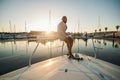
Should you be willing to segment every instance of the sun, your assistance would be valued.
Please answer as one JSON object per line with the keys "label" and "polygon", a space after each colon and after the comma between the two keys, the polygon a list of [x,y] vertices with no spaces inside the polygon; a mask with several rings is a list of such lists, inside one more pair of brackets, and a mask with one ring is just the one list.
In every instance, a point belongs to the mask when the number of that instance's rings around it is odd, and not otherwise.
{"label": "sun", "polygon": [[58,23],[58,21],[57,20],[53,20],[50,25],[49,22],[46,20],[42,21],[34,21],[30,24],[28,26],[30,27],[27,28],[29,32],[30,31],[44,31],[48,33],[50,33],[52,31],[56,31],[57,29],[56,30]]}
{"label": "sun", "polygon": [[45,30],[47,34],[51,33],[51,30],[47,29],[49,30]]}
{"label": "sun", "polygon": [[49,46],[51,45],[51,42],[47,42],[46,45]]}

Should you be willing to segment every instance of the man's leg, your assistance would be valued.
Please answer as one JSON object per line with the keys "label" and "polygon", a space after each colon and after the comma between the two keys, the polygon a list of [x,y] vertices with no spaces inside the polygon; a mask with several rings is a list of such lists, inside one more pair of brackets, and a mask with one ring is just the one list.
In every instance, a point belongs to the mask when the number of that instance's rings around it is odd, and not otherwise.
{"label": "man's leg", "polygon": [[70,51],[70,46],[68,38],[65,39],[65,41],[68,49],[68,53],[70,56],[71,49]]}
{"label": "man's leg", "polygon": [[66,44],[67,44],[68,52],[70,56],[73,56],[72,53],[73,39],[71,37],[67,37],[65,40]]}
{"label": "man's leg", "polygon": [[70,47],[70,51],[72,51],[73,41],[74,40],[70,37],[69,36],[69,41]]}

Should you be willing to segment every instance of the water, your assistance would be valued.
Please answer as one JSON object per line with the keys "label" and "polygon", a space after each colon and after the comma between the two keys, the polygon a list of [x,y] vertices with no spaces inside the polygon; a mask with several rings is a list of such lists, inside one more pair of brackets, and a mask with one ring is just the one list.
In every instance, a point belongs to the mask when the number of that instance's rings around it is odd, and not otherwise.
{"label": "water", "polygon": [[[32,59],[31,63],[33,64],[37,62],[41,61],[54,57],[59,56],[63,56],[61,55],[67,54],[67,49],[66,45],[63,41],[57,40],[49,40],[51,41],[45,40],[37,41],[19,40],[12,40],[10,41],[0,41],[0,75],[4,74],[17,69],[24,67],[24,66],[28,66],[29,62],[29,58],[33,53],[34,50],[38,43],[39,43],[39,46],[38,46],[36,51],[32,58]],[[120,66],[120,40],[115,40],[117,41],[111,40],[112,41],[95,39],[93,41],[95,45],[97,54],[97,58],[103,60]],[[80,39],[75,39],[72,51],[76,53],[78,52],[86,55],[93,56],[94,56],[94,51],[93,44],[91,39],[86,40]],[[62,49],[62,44],[63,46],[63,52]]]}

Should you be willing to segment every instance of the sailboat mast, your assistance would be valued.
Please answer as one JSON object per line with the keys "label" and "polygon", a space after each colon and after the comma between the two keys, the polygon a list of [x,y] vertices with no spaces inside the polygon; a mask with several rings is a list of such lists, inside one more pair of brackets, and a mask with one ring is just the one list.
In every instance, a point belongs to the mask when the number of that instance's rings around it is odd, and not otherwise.
{"label": "sailboat mast", "polygon": [[2,32],[4,32],[4,28],[2,26]]}
{"label": "sailboat mast", "polygon": [[26,21],[25,22],[25,32],[27,32]]}
{"label": "sailboat mast", "polygon": [[14,24],[14,34],[16,32],[16,28]]}
{"label": "sailboat mast", "polygon": [[80,27],[79,18],[78,20],[78,34],[79,32],[79,25]]}
{"label": "sailboat mast", "polygon": [[11,21],[9,19],[9,24],[10,32],[12,32],[11,25]]}
{"label": "sailboat mast", "polygon": [[101,25],[99,24],[101,23],[100,20],[100,16],[98,16],[98,27],[99,29]]}
{"label": "sailboat mast", "polygon": [[49,10],[49,27],[51,31],[51,10]]}

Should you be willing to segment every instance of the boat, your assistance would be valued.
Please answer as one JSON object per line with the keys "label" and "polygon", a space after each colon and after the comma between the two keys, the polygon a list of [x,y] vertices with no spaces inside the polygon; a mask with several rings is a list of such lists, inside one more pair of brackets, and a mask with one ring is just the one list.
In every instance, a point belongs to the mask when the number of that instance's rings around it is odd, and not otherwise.
{"label": "boat", "polygon": [[101,60],[79,53],[73,53],[73,55],[78,54],[79,56],[80,57],[84,59],[82,60],[68,59],[67,55],[65,55],[53,58],[40,62],[33,64],[30,63],[28,66],[22,68],[8,73],[0,76],[0,80],[120,80],[120,66],[115,65],[111,63]]}

